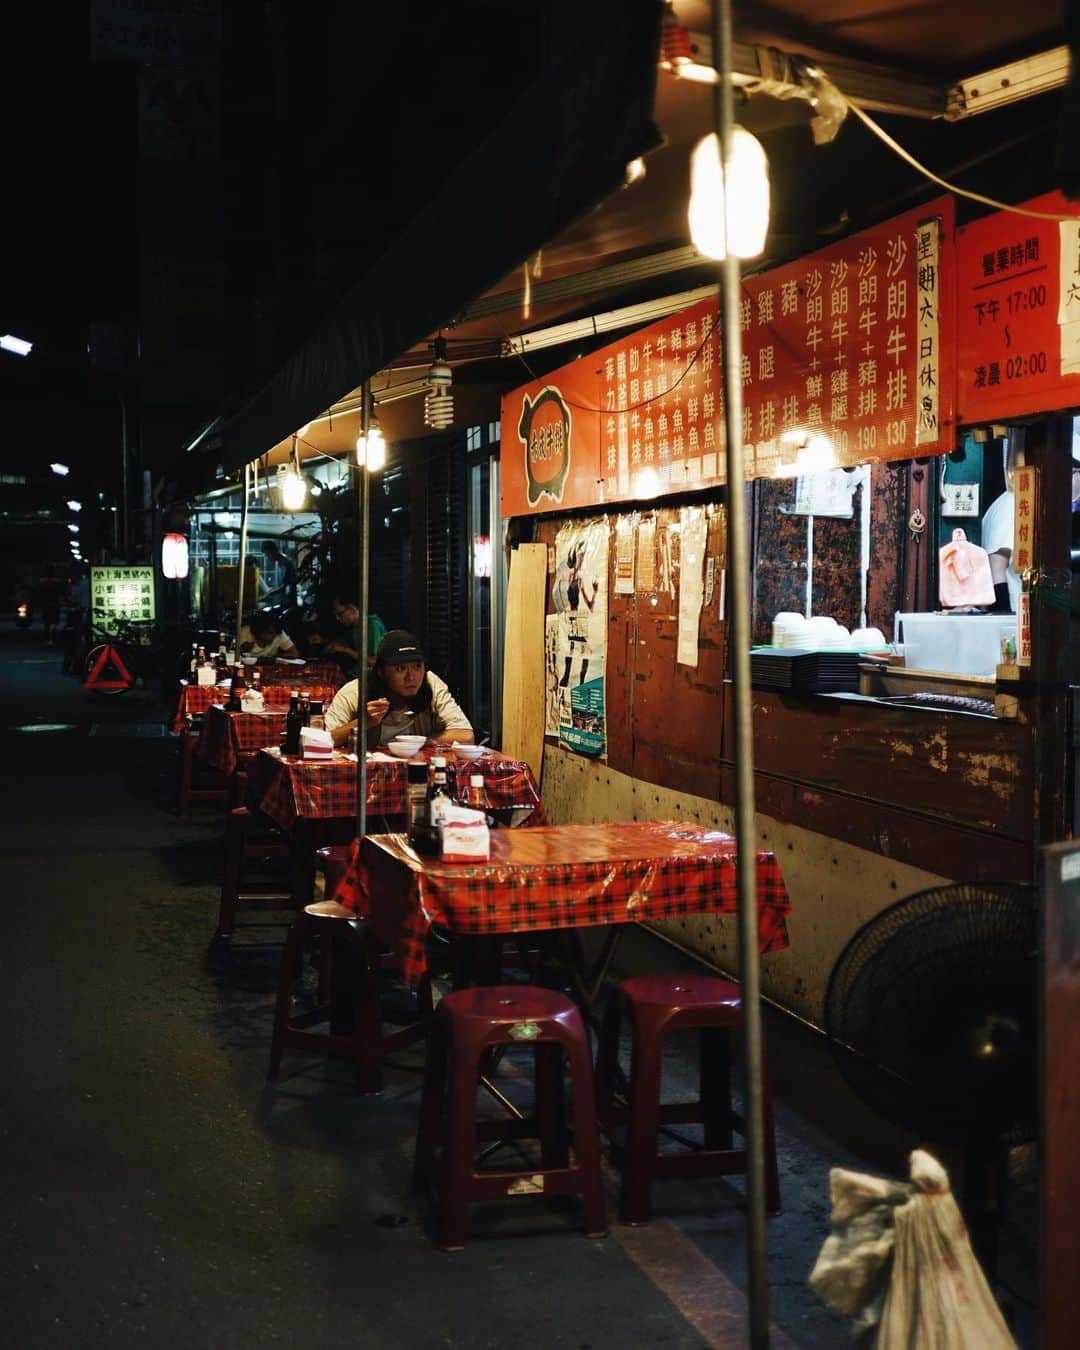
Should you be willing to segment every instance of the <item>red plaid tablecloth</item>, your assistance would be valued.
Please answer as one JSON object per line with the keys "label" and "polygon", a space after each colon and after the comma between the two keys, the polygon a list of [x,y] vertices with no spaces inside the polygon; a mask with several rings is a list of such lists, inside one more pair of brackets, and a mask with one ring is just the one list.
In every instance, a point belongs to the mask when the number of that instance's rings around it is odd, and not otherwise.
{"label": "red plaid tablecloth", "polygon": [[[193,717],[205,714],[212,705],[224,703],[228,698],[229,686],[202,686],[182,682],[169,729],[178,734],[183,731]],[[267,685],[263,691],[265,705],[269,707],[287,707],[291,689],[307,693],[310,699],[322,701],[326,707],[336,694],[336,687],[326,684],[295,681],[285,685]]]}
{"label": "red plaid tablecloth", "polygon": [[[509,934],[523,931],[598,926],[655,920],[691,914],[734,912],[737,905],[735,839],[723,833],[677,822],[633,822],[591,826],[571,825],[491,831],[491,861],[476,864],[448,863],[416,855],[403,834],[372,835],[353,845],[349,867],[332,898],[367,915],[380,938],[400,954],[406,978],[415,984],[426,971],[426,936],[433,922],[461,934]],[[756,856],[760,951],[769,952],[788,946],[786,917],[792,907],[773,852],[759,849]]]}
{"label": "red plaid tablecloth", "polygon": [[335,692],[349,678],[335,662],[309,659],[302,667],[270,662],[260,664],[259,669],[263,684],[267,686],[284,686],[288,688],[310,688],[315,685],[327,686]]}
{"label": "red plaid tablecloth", "polygon": [[[298,819],[353,817],[356,811],[356,759],[337,750],[330,760],[308,761],[268,749],[255,757],[249,770],[248,802],[289,834],[293,833]],[[474,761],[460,760],[447,751],[448,777],[454,796],[464,797],[470,773],[482,773],[490,805],[497,810],[521,809],[531,812],[523,824],[545,824],[546,817],[529,765],[491,752]],[[376,815],[406,815],[407,761],[374,760],[367,763],[367,810]]]}
{"label": "red plaid tablecloth", "polygon": [[203,760],[230,776],[234,772],[241,757],[253,755],[261,749],[281,744],[288,709],[282,707],[258,713],[233,712],[213,703],[204,718],[196,752]]}

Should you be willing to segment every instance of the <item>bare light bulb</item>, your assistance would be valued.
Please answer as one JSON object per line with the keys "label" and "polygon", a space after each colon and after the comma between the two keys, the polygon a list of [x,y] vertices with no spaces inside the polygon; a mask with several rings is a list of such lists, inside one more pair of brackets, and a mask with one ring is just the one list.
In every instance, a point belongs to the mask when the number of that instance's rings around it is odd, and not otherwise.
{"label": "bare light bulb", "polygon": [[358,436],[356,444],[357,464],[361,467],[366,467],[369,473],[377,472],[385,466],[386,458],[386,447],[383,435],[377,422],[372,422],[367,433],[366,440],[363,432]]}
{"label": "bare light bulb", "polygon": [[732,254],[743,260],[759,256],[764,250],[769,220],[769,180],[767,158],[759,141],[741,126],[733,131],[731,158],[727,167],[728,204],[725,211],[724,177],[721,173],[718,137],[714,132],[702,138],[693,151],[691,162],[691,195],[688,215],[691,238],[698,251],[708,257],[719,260],[726,256],[728,235]]}
{"label": "bare light bulb", "polygon": [[450,426],[453,420],[454,410],[453,396],[451,392],[452,370],[441,354],[442,348],[437,346],[436,357],[428,371],[429,389],[425,396],[424,405],[424,420],[426,425],[436,430],[443,430]]}
{"label": "bare light bulb", "polygon": [[302,508],[306,499],[307,493],[306,485],[302,477],[293,470],[289,470],[280,477],[279,485],[282,503],[286,510],[294,511]]}

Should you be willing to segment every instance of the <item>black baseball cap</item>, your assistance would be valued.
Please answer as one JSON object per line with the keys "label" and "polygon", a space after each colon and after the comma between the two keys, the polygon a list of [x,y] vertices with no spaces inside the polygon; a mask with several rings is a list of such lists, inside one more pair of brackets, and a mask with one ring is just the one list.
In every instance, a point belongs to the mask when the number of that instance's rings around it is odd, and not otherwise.
{"label": "black baseball cap", "polygon": [[416,637],[406,630],[389,630],[382,638],[376,651],[376,661],[381,664],[396,665],[425,660],[423,651]]}

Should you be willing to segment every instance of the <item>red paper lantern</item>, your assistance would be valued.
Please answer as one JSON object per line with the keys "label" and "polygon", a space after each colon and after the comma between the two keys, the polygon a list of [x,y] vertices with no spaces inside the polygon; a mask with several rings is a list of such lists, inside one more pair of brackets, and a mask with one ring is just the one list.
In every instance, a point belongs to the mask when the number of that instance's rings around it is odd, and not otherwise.
{"label": "red paper lantern", "polygon": [[162,568],[164,577],[168,579],[186,579],[189,572],[188,540],[184,535],[177,533],[165,533],[162,539]]}

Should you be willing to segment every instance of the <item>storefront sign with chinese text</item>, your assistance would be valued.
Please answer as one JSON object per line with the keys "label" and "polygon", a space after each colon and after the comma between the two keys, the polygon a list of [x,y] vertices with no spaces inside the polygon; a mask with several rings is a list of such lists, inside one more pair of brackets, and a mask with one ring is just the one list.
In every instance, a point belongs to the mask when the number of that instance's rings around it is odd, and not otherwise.
{"label": "storefront sign with chinese text", "polygon": [[[906,458],[951,447],[954,380],[951,257],[953,201],[946,197],[780,268],[745,278],[741,303],[743,428],[747,478],[798,475],[878,460]],[[725,480],[724,395],[716,300],[708,299],[654,323],[504,398],[501,466],[504,515],[641,499],[717,485]],[[542,395],[558,394],[569,412],[569,464],[564,466],[556,428],[534,437]]]}
{"label": "storefront sign with chinese text", "polygon": [[1012,568],[1020,577],[1035,568],[1035,553],[1037,470],[1029,465],[1015,469],[1014,541],[1013,545]]}
{"label": "storefront sign with chinese text", "polygon": [[108,630],[119,619],[150,622],[155,618],[154,569],[150,567],[106,566],[90,568],[91,612],[94,623]]}
{"label": "storefront sign with chinese text", "polygon": [[1050,411],[1080,403],[1080,205],[1055,192],[1023,204],[1034,210],[1077,216],[1075,223],[998,212],[957,231],[958,325],[958,421],[969,425]]}

